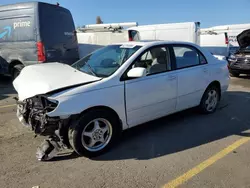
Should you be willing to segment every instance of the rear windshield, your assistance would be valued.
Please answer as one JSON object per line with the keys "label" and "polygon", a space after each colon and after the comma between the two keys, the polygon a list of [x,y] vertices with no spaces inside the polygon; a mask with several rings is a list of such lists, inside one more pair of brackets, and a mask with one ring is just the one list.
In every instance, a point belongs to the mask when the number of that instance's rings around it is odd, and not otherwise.
{"label": "rear windshield", "polygon": [[93,75],[99,77],[107,77],[114,73],[117,69],[139,49],[141,48],[141,46],[121,45],[110,45],[96,51],[89,55],[79,60],[79,61],[72,65],[72,67],[85,73]]}
{"label": "rear windshield", "polygon": [[1,14],[0,17],[0,42],[12,42],[27,41],[31,41],[35,39],[34,30],[34,21],[33,16],[28,16],[28,15],[21,17],[23,16],[4,17],[3,16],[1,20]]}
{"label": "rear windshield", "polygon": [[42,41],[46,44],[52,45],[56,44],[72,42],[76,42],[76,37],[74,33],[75,28],[73,20],[71,13],[67,10],[63,8],[55,6],[49,6],[45,4],[41,4],[39,8],[40,14],[40,20],[39,18],[40,26],[40,30]]}

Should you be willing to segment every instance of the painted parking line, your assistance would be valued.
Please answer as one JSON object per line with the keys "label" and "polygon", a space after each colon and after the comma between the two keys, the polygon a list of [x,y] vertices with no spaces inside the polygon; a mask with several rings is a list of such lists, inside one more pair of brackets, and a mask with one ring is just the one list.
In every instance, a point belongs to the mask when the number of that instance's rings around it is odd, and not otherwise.
{"label": "painted parking line", "polygon": [[193,177],[201,172],[205,169],[213,164],[230,153],[234,150],[250,140],[250,138],[249,137],[245,137],[243,138],[242,138],[230,145],[226,148],[216,154],[205,161],[201,163],[195,167],[185,173],[177,178],[171,181],[163,186],[165,188],[173,188],[177,187],[181,185]]}
{"label": "painted parking line", "polygon": [[0,106],[0,109],[11,107],[13,107],[17,105],[15,104],[10,104],[12,105],[8,105]]}

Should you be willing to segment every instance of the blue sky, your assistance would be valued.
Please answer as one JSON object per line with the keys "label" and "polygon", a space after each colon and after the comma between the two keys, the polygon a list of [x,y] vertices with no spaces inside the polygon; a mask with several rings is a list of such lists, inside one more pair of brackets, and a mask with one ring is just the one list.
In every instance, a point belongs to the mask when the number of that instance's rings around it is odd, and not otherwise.
{"label": "blue sky", "polygon": [[[105,23],[120,22],[128,22],[135,21],[139,23],[139,25],[165,23],[170,23],[192,21],[200,21],[203,28],[217,25],[230,24],[250,23],[250,18],[249,14],[250,6],[250,0],[126,0],[124,1],[118,0],[49,0],[42,0],[45,2],[54,3],[59,2],[61,6],[69,9],[72,13],[76,26],[95,23],[96,16],[100,16]],[[23,2],[26,0],[0,0],[0,5],[1,5],[19,2]]]}

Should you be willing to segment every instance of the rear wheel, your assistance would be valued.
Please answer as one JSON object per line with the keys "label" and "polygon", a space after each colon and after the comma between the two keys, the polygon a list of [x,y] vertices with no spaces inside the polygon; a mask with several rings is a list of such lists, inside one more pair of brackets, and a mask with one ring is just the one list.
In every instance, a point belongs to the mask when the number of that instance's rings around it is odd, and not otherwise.
{"label": "rear wheel", "polygon": [[18,64],[14,66],[12,72],[12,78],[13,80],[19,75],[21,71],[24,67],[24,65],[20,64]]}
{"label": "rear wheel", "polygon": [[203,113],[208,114],[215,112],[219,103],[220,97],[220,92],[219,88],[215,85],[211,85],[213,86],[208,87],[204,94],[200,103],[200,108]]}
{"label": "rear wheel", "polygon": [[105,110],[94,110],[82,115],[76,126],[69,129],[69,140],[71,145],[75,152],[82,156],[89,157],[95,157],[107,152],[116,141],[121,130],[119,126],[119,121],[113,114]]}

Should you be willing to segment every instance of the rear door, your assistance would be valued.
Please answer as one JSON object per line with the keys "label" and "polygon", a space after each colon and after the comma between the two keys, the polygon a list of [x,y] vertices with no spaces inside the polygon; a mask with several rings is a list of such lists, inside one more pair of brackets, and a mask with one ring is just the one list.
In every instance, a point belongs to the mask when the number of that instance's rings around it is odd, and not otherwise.
{"label": "rear door", "polygon": [[192,46],[188,45],[173,45],[173,50],[176,61],[175,62],[175,67],[178,79],[178,83],[177,92],[178,90],[177,99],[177,111],[183,110],[189,108],[199,105],[202,96],[204,91],[209,82],[209,70],[206,58],[199,50]]}
{"label": "rear door", "polygon": [[72,64],[79,59],[78,49],[77,36],[76,38],[75,28],[71,13],[68,10],[58,6],[45,4],[41,3],[39,7],[40,19],[39,17],[40,27],[41,39],[43,43],[45,49],[46,61],[49,62],[60,62],[68,64]]}

